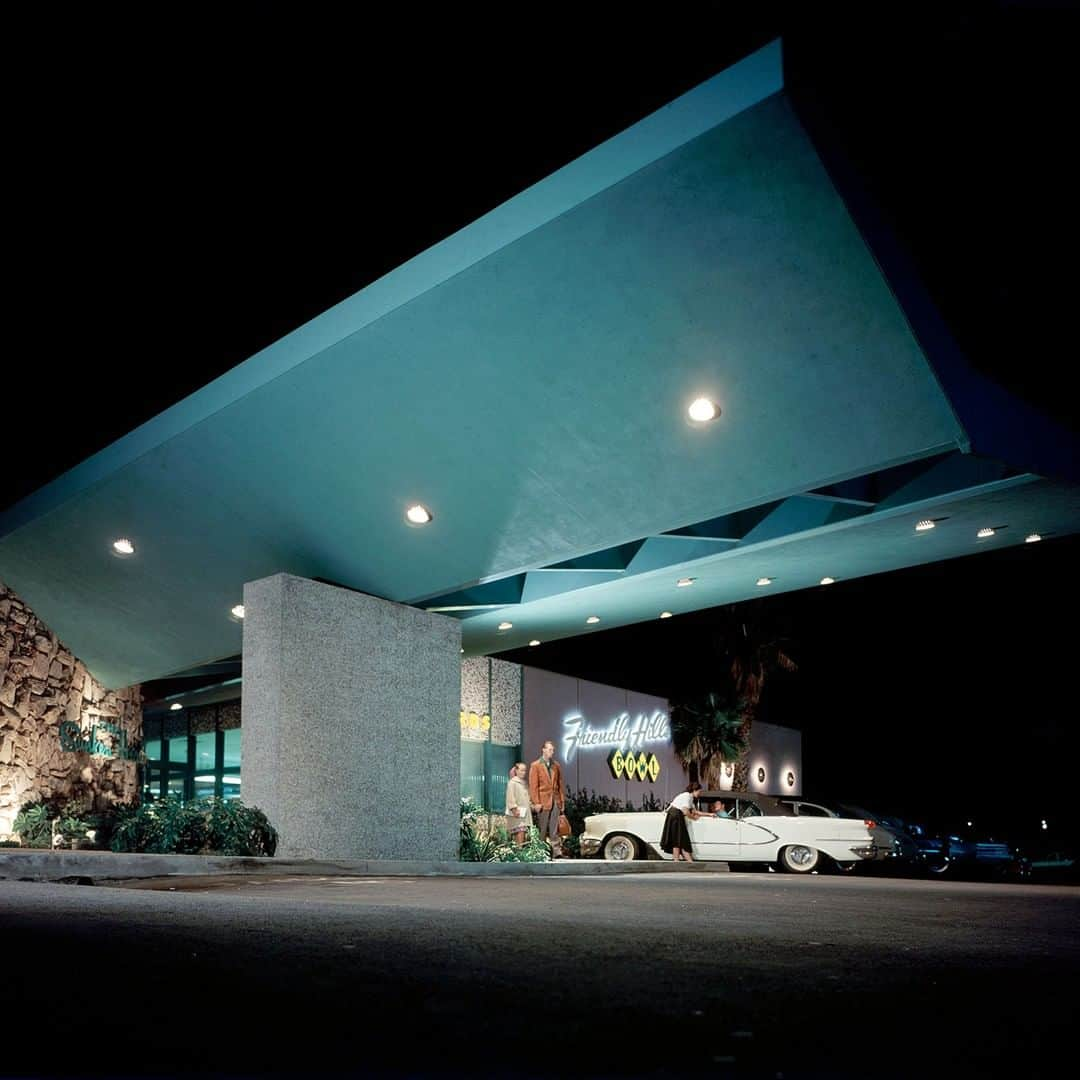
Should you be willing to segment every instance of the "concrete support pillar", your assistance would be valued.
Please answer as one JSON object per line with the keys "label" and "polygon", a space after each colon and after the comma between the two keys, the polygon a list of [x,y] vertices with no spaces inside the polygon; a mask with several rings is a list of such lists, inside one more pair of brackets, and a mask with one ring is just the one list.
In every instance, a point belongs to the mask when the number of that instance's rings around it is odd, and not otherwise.
{"label": "concrete support pillar", "polygon": [[337,859],[407,858],[454,859],[458,849],[460,658],[460,626],[454,619],[283,573],[244,585],[242,730],[244,803],[262,808],[279,832],[279,855],[296,858]]}

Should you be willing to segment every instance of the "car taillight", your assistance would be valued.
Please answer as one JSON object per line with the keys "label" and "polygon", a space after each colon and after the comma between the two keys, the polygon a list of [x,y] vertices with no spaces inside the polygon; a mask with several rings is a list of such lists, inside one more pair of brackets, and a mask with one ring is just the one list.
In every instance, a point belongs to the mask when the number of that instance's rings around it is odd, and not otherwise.
{"label": "car taillight", "polygon": [[873,820],[869,819],[864,819],[864,823],[867,828],[870,829],[877,827],[877,823]]}

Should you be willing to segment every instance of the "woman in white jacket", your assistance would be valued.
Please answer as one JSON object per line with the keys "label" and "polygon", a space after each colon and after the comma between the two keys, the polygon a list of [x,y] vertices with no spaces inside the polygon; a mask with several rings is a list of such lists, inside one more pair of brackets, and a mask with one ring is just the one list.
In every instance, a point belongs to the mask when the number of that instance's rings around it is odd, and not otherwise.
{"label": "woman in white jacket", "polygon": [[506,791],[506,804],[505,809],[508,830],[516,845],[521,846],[526,843],[532,821],[529,790],[526,781],[527,767],[524,762],[517,762],[512,769]]}

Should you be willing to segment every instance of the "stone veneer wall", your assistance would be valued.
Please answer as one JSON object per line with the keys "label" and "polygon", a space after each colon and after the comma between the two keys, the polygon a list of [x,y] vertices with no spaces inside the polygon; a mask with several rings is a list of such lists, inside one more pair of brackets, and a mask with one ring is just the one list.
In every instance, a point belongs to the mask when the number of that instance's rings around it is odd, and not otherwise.
{"label": "stone veneer wall", "polygon": [[[21,600],[0,581],[0,838],[6,838],[20,806],[32,797],[78,799],[98,810],[118,802],[134,802],[139,794],[136,761],[61,748],[60,726],[65,720],[78,724],[85,734],[93,723],[90,716],[102,716],[123,730],[130,748],[138,748],[141,742],[142,711],[140,686],[107,691]],[[111,736],[98,734],[101,742],[112,742]]]}

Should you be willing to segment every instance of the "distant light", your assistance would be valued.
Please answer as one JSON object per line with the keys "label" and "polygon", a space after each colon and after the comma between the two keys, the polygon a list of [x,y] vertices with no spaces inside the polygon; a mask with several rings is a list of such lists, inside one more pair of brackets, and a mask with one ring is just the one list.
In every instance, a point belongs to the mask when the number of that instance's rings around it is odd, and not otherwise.
{"label": "distant light", "polygon": [[672,618],[672,612],[668,611],[664,611],[660,613],[659,618],[663,619]]}
{"label": "distant light", "polygon": [[927,519],[918,522],[915,526],[915,531],[925,531],[930,530],[936,527],[936,523],[931,520]]}
{"label": "distant light", "polygon": [[1048,826],[1047,822],[1044,818],[1041,822],[1041,829],[1043,830],[1047,830]]}
{"label": "distant light", "polygon": [[696,579],[692,577],[679,578],[676,583],[677,587],[687,587],[692,585]]}
{"label": "distant light", "polygon": [[178,702],[175,702],[170,705],[170,711],[178,711],[183,708],[182,704]]}
{"label": "distant light", "polygon": [[831,577],[827,576],[821,579],[820,584],[823,585],[830,585],[835,583],[835,579]]}
{"label": "distant light", "polygon": [[714,402],[703,396],[694,400],[688,408],[688,414],[691,420],[701,423],[711,421],[720,415],[721,410]]}
{"label": "distant light", "polygon": [[532,647],[539,646],[541,643],[539,639],[533,639],[529,641],[529,646]]}
{"label": "distant light", "polygon": [[981,539],[988,538],[995,535],[995,529],[990,527],[979,528],[977,532],[977,538]]}
{"label": "distant light", "polygon": [[119,557],[127,557],[135,554],[135,548],[131,540],[127,538],[119,538],[113,541],[112,546],[113,553]]}
{"label": "distant light", "polygon": [[423,525],[431,522],[433,518],[433,514],[422,504],[415,504],[408,507],[406,511],[406,518],[411,524],[418,525]]}
{"label": "distant light", "polygon": [[243,604],[237,604],[230,609],[230,612],[233,617],[238,620],[243,620],[245,616],[245,608]]}
{"label": "distant light", "polygon": [[767,586],[772,583],[773,579],[768,577],[760,577],[756,582],[756,586]]}
{"label": "distant light", "polygon": [[504,621],[499,623],[498,630],[503,631],[511,629],[513,625],[510,621]]}
{"label": "distant light", "polygon": [[967,821],[967,827],[971,828],[973,824],[971,821]]}
{"label": "distant light", "polygon": [[597,624],[600,620],[599,616],[593,615],[587,617],[586,622],[588,624]]}
{"label": "distant light", "polygon": [[1025,538],[1025,542],[1028,543],[1037,542],[1041,541],[1042,537],[1039,533],[1031,533]]}

